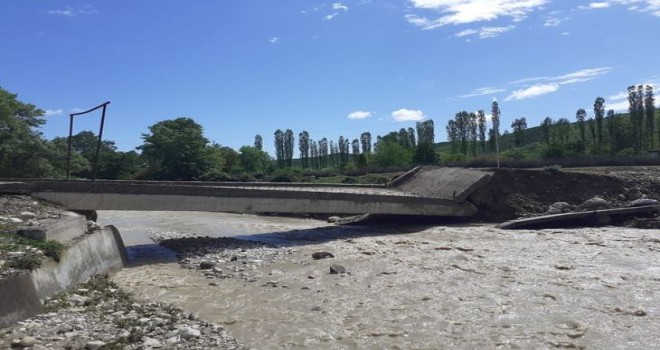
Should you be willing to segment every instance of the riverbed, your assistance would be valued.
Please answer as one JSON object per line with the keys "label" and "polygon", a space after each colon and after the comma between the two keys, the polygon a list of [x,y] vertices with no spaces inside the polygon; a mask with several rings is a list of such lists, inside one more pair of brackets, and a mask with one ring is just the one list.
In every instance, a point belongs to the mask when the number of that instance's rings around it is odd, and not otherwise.
{"label": "riverbed", "polygon": [[[544,348],[639,349],[660,348],[660,231],[616,227],[506,231],[490,225],[376,226],[336,226],[317,220],[220,213],[103,211],[98,213],[100,223],[117,225],[129,250],[131,265],[113,277],[116,282],[142,299],[170,302],[207,320],[220,323],[241,343],[255,349],[404,349]],[[216,251],[206,252],[225,273],[220,277],[196,268],[185,268],[178,262],[176,253],[154,243],[150,237],[233,237],[245,241],[266,243],[268,247],[256,248],[251,243],[237,250],[236,259],[219,259]],[[335,257],[316,260],[311,257],[314,252],[329,252]],[[346,273],[330,274],[331,265],[345,267]]]}

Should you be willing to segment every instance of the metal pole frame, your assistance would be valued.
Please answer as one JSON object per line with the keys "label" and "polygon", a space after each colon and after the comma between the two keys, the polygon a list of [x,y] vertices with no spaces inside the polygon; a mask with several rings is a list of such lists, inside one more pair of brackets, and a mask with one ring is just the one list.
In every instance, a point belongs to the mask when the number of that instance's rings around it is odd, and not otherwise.
{"label": "metal pole frame", "polygon": [[72,138],[74,117],[92,112],[102,107],[102,115],[101,119],[96,151],[94,156],[92,176],[92,181],[96,180],[98,161],[100,150],[102,143],[102,137],[104,126],[107,105],[110,104],[110,100],[104,103],[85,111],[69,114],[70,117],[69,128],[68,145],[67,158],[66,179],[68,180],[70,176],[70,170],[72,151]]}

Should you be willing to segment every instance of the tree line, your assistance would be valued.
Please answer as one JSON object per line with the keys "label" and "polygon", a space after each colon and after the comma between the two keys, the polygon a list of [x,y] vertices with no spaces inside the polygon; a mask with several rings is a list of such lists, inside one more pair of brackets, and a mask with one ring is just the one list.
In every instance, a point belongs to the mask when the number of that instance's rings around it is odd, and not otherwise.
{"label": "tree line", "polygon": [[[263,179],[281,169],[298,168],[308,170],[350,170],[357,169],[372,170],[376,168],[405,167],[414,164],[430,164],[436,162],[436,154],[434,150],[434,125],[432,119],[417,123],[416,129],[410,128],[377,137],[374,143],[370,132],[363,132],[360,137],[351,140],[341,135],[336,142],[325,137],[316,142],[307,131],[299,132],[297,142],[298,157],[294,158],[296,147],[293,130],[278,130],[274,133],[275,157],[271,157],[263,148],[264,138],[256,134],[253,145],[244,146],[237,150],[210,141],[204,134],[202,126],[190,118],[181,117],[157,122],[141,135],[143,142],[135,151],[124,152],[118,151],[114,141],[102,140],[96,178],[106,179],[195,180],[244,180]],[[31,104],[19,101],[17,95],[0,88],[0,177],[63,178],[66,173],[68,138],[58,137],[51,140],[45,139],[39,129],[45,122],[44,111]],[[92,174],[92,164],[97,145],[97,137],[92,131],[84,131],[72,136],[71,176],[79,178],[90,178]]]}
{"label": "tree line", "polygon": [[[403,128],[396,132],[391,132],[383,136],[377,136],[374,144],[370,132],[364,132],[357,138],[351,139],[341,135],[336,142],[325,137],[317,141],[313,140],[308,131],[303,131],[298,134],[298,161],[296,165],[304,169],[320,170],[325,169],[366,169],[370,165],[382,168],[407,166],[413,164],[433,164],[436,160],[434,145],[435,133],[433,119],[416,123],[416,128]],[[276,163],[279,168],[294,168],[294,155],[295,143],[294,132],[288,128],[284,131],[277,129],[274,134],[274,142]],[[255,140],[263,140],[262,135],[256,135]]]}
{"label": "tree line", "polygon": [[595,99],[593,105],[593,117],[587,118],[587,110],[577,109],[574,123],[564,117],[554,120],[548,116],[542,120],[538,128],[528,129],[526,117],[513,119],[510,132],[506,129],[501,135],[499,128],[501,112],[497,101],[493,102],[491,108],[491,128],[487,126],[487,118],[483,109],[471,114],[465,111],[458,112],[453,119],[449,120],[446,127],[449,151],[444,158],[456,161],[462,161],[479,156],[488,156],[497,152],[497,148],[504,149],[503,156],[514,160],[526,157],[523,148],[531,148],[536,144],[541,145],[539,156],[544,159],[575,158],[587,156],[617,156],[640,155],[660,144],[660,116],[657,116],[652,85],[632,85],[628,89],[629,114],[617,114],[612,110],[605,111],[605,99],[599,96]]}

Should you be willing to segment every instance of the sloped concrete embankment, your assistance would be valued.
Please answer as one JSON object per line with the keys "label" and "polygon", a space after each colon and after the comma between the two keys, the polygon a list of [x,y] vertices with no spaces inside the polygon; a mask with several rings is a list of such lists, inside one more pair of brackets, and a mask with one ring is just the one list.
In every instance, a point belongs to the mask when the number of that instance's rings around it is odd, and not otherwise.
{"label": "sloped concrete embankment", "polygon": [[30,272],[26,271],[4,279],[0,279],[0,328],[7,327],[19,321],[33,316],[42,311],[42,301],[66,290],[84,281],[95,274],[102,274],[115,272],[123,268],[127,260],[124,244],[118,231],[114,226],[107,226],[90,234],[85,235],[69,243],[68,247],[61,257],[59,263],[48,259],[37,269]]}

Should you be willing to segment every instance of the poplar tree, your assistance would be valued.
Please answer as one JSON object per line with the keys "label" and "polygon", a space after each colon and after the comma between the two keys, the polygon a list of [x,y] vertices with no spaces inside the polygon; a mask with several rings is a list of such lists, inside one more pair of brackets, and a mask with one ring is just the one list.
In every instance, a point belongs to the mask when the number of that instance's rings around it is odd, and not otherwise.
{"label": "poplar tree", "polygon": [[477,112],[478,118],[478,136],[481,146],[481,151],[485,153],[486,147],[486,120],[485,113],[482,109]]}
{"label": "poplar tree", "polygon": [[596,129],[597,143],[599,147],[602,146],[602,142],[603,122],[605,111],[604,106],[605,100],[601,97],[597,97],[594,103],[594,117],[596,124]]}
{"label": "poplar tree", "polygon": [[580,136],[581,141],[586,144],[586,126],[585,122],[586,116],[586,111],[583,109],[578,109],[576,113],[576,118],[577,122],[576,122]]}
{"label": "poplar tree", "polygon": [[653,87],[651,85],[647,85],[644,92],[644,110],[645,114],[646,134],[648,148],[652,149],[654,145],[653,139],[654,135],[655,123],[655,103],[653,91]]}

